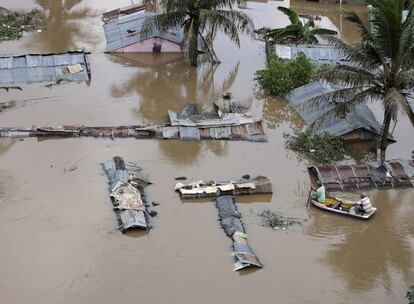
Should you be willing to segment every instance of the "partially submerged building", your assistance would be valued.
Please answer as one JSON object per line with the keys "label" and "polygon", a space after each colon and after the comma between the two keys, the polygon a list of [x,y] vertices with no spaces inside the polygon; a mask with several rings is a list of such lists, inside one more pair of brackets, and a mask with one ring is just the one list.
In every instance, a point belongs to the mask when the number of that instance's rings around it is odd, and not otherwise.
{"label": "partially submerged building", "polygon": [[[314,102],[312,99],[327,93],[335,91],[342,88],[342,87],[320,80],[314,81],[291,91],[285,98],[289,104],[293,107],[307,124],[313,126],[315,132],[320,133],[326,132],[332,135],[340,137],[346,142],[351,143],[369,142],[377,139],[381,136],[382,128],[367,105],[363,104],[359,104],[351,108],[345,109],[343,113],[332,113],[337,104],[327,101]],[[391,135],[389,137],[389,142],[395,142]]]}
{"label": "partially submerged building", "polygon": [[304,53],[307,58],[314,63],[318,65],[329,64],[348,64],[349,61],[341,50],[337,48],[331,46],[325,45],[295,45],[273,44],[268,44],[267,49],[268,55],[273,54],[285,60],[292,60],[296,58],[300,53]]}
{"label": "partially submerged building", "polygon": [[73,81],[77,82],[90,81],[90,65],[86,53],[82,51],[76,52],[72,52],[53,54],[32,54],[16,56],[0,57],[0,85],[20,84],[42,82],[69,82]]}
{"label": "partially submerged building", "polygon": [[409,160],[395,159],[386,161],[383,163],[377,163],[353,165],[316,165],[308,167],[308,171],[311,179],[311,183],[316,185],[315,181],[319,180],[325,187],[328,191],[349,191],[363,189],[396,188],[403,187],[414,187],[414,160]]}
{"label": "partially submerged building", "polygon": [[170,111],[168,112],[170,120],[169,124],[153,125],[142,125],[103,127],[73,126],[68,125],[53,127],[4,127],[0,128],[0,137],[15,138],[33,137],[54,138],[83,137],[108,138],[121,138],[152,139],[169,140],[173,139],[184,140],[238,140],[256,142],[266,142],[267,138],[260,118],[254,117],[247,113],[224,113],[220,116],[217,114],[198,114],[194,106],[186,106],[180,114]]}
{"label": "partially submerged building", "polygon": [[157,53],[161,52],[174,53],[179,53],[183,52],[182,43],[184,35],[182,29],[175,29],[164,32],[154,31],[149,35],[144,37],[142,34],[142,27],[147,19],[158,14],[149,9],[148,6],[133,6],[121,9],[118,9],[105,13],[102,19],[104,23],[104,30],[107,44],[104,52],[127,53],[131,52],[136,53]]}

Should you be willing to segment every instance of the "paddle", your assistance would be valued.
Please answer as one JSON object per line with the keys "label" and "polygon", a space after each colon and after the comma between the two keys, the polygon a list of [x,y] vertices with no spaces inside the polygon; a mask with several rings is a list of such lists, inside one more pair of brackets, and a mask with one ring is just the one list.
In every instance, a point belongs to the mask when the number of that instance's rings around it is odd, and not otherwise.
{"label": "paddle", "polygon": [[306,207],[309,209],[310,205],[310,198],[312,190],[312,186],[309,191],[308,196]]}

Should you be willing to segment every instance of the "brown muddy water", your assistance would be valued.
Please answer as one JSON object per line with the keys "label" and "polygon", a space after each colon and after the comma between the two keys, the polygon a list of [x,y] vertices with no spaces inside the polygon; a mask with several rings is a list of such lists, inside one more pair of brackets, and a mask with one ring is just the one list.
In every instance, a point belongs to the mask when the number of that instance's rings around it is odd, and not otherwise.
{"label": "brown muddy water", "polygon": [[[223,91],[230,90],[265,120],[270,143],[226,142],[196,142],[88,139],[0,141],[0,304],[37,303],[194,303],[406,303],[404,296],[409,286],[414,284],[414,220],[414,193],[409,190],[371,191],[369,195],[380,211],[370,222],[360,222],[305,208],[308,185],[306,164],[298,160],[295,154],[284,149],[283,133],[304,127],[302,122],[283,101],[263,96],[254,80],[254,72],[264,66],[264,45],[244,37],[240,50],[219,35],[215,50],[224,63],[214,67],[203,65],[196,71],[173,56],[117,56],[102,54],[105,44],[99,14],[108,9],[130,4],[130,1],[79,0],[71,1],[0,0],[0,6],[29,9],[37,6],[48,12],[48,29],[40,33],[31,34],[19,41],[0,43],[0,54],[15,54],[62,51],[84,47],[91,51],[92,79],[89,84],[67,84],[48,89],[41,84],[25,85],[22,92],[0,92],[1,101],[31,99],[25,106],[0,113],[0,126],[81,124],[90,125],[116,125],[165,121],[167,109],[178,111],[188,101],[196,102],[201,109],[208,110]],[[190,179],[230,179],[247,173],[268,176],[274,184],[274,196],[257,196],[238,198],[251,245],[264,266],[262,270],[232,273],[231,243],[219,226],[213,202],[182,202],[173,190],[175,176],[186,176]],[[138,162],[154,183],[147,191],[151,201],[159,202],[153,230],[148,233],[121,234],[116,228],[116,221],[108,195],[107,182],[99,164],[115,155]],[[249,3],[247,12],[254,18],[257,27],[283,25],[288,19],[276,12],[275,7],[289,2]],[[305,225],[274,232],[261,226],[256,214],[265,208],[281,212],[286,216],[306,219]],[[408,157],[414,148],[413,129],[402,116],[394,132],[398,142],[389,148],[389,157]],[[344,39],[354,40],[353,29],[343,22]],[[321,10],[317,4],[305,3],[303,11]],[[334,16],[326,23],[339,27]],[[326,14],[335,14],[337,7],[332,5]],[[355,198],[357,194],[348,193],[348,197]]]}

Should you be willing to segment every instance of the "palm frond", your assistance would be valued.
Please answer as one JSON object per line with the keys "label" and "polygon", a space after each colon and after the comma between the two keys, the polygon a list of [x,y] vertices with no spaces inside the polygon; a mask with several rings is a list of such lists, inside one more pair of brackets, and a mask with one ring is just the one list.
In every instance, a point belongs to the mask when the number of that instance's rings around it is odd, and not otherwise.
{"label": "palm frond", "polygon": [[325,79],[336,84],[347,86],[359,87],[364,86],[371,86],[378,85],[376,74],[374,74],[364,69],[349,65],[338,64],[331,67],[325,75]]}
{"label": "palm frond", "polygon": [[254,33],[253,28],[254,30],[253,24],[251,20],[245,13],[237,11],[223,10],[206,10],[203,9],[199,10],[201,23],[207,28],[214,25],[225,34],[234,42],[239,46],[240,44],[239,33],[244,33],[253,36]]}
{"label": "palm frond", "polygon": [[158,31],[160,32],[164,32],[170,29],[181,27],[186,20],[187,16],[185,12],[169,12],[171,13],[166,13],[152,16],[146,19],[142,27],[141,33],[141,37],[145,38],[149,36]]}
{"label": "palm frond", "polygon": [[277,9],[283,13],[287,16],[288,16],[289,20],[290,20],[291,24],[302,24],[297,13],[293,10],[292,9],[280,6],[278,6]]}
{"label": "palm frond", "polygon": [[337,35],[338,33],[337,31],[323,28],[315,28],[310,31],[310,33],[313,35]]}
{"label": "palm frond", "polygon": [[[378,94],[375,87],[365,88],[359,87],[353,92],[352,88],[348,88],[342,89],[319,96],[313,100],[308,101],[311,102],[321,102],[318,100],[323,100],[323,102],[329,102],[331,99],[331,106],[317,119],[310,125],[314,129],[318,128],[329,122],[335,121],[338,117],[338,111],[345,108],[349,110],[355,107],[356,105],[366,103],[378,97]],[[336,102],[332,101],[336,100]]]}

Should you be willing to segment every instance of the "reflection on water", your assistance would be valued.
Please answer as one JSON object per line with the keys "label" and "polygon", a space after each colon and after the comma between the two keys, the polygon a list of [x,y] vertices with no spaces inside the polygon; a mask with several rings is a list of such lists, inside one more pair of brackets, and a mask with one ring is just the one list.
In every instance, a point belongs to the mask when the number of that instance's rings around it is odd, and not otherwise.
{"label": "reflection on water", "polygon": [[[356,26],[348,21],[344,20],[343,15],[341,18],[341,9],[340,5],[336,4],[332,4],[320,3],[312,1],[290,0],[291,8],[295,9],[298,13],[319,16],[324,16],[329,18],[336,28],[332,28],[339,31],[342,39],[350,43],[356,42],[360,40],[360,32]],[[366,7],[363,5],[350,5],[342,5],[342,11],[348,11],[352,10],[356,12],[365,22],[366,18]],[[331,28],[328,21],[328,24],[321,24],[322,28],[323,27]]]}
{"label": "reflection on water", "polygon": [[190,166],[197,162],[198,160],[203,158],[210,152],[211,152],[218,156],[223,156],[227,155],[228,151],[228,141],[218,141],[220,140],[212,141],[212,140],[200,142],[190,141],[168,140],[159,141],[159,149],[168,159],[181,166]]}
{"label": "reflection on water", "polygon": [[222,70],[218,73],[219,66],[207,63],[198,68],[191,67],[183,60],[181,54],[130,54],[108,55],[108,58],[114,62],[131,67],[140,68],[137,72],[132,74],[129,78],[121,83],[118,82],[110,87],[110,93],[113,98],[120,98],[136,94],[139,96],[139,108],[138,112],[143,118],[152,122],[156,122],[165,121],[167,114],[167,110],[171,110],[179,112],[186,103],[190,103],[198,105],[200,111],[210,110],[213,102],[220,98],[223,93],[229,90],[236,78],[238,72],[239,66],[238,62],[229,70],[224,71],[224,76]]}
{"label": "reflection on water", "polygon": [[36,33],[29,41],[27,47],[37,49],[41,49],[47,52],[64,52],[78,49],[82,47],[81,43],[87,43],[88,45],[92,45],[96,44],[98,38],[91,35],[90,30],[82,23],[86,18],[94,16],[95,13],[88,7],[77,7],[83,0],[35,0],[45,14],[47,29],[40,33]]}
{"label": "reflection on water", "polygon": [[320,237],[335,236],[344,236],[342,241],[334,245],[328,250],[324,261],[340,276],[345,280],[350,290],[357,291],[368,291],[379,283],[385,286],[390,286],[395,278],[395,273],[401,273],[405,281],[412,277],[413,255],[410,246],[409,235],[412,234],[414,225],[406,206],[413,209],[410,199],[411,191],[407,190],[391,191],[379,191],[370,195],[372,200],[379,209],[378,214],[369,221],[359,221],[326,213],[314,209],[310,212],[314,214],[313,222],[309,227],[308,234]]}
{"label": "reflection on water", "polygon": [[[257,96],[257,98],[263,100],[263,119],[269,129],[275,129],[285,124],[290,126],[294,131],[299,131],[305,126],[304,122],[298,114],[293,108],[289,106],[287,102],[281,98],[274,97],[270,96]],[[259,94],[262,95],[262,93]]]}
{"label": "reflection on water", "polygon": [[17,139],[7,138],[2,138],[4,139],[0,139],[0,155],[4,154],[5,153],[18,141]]}

